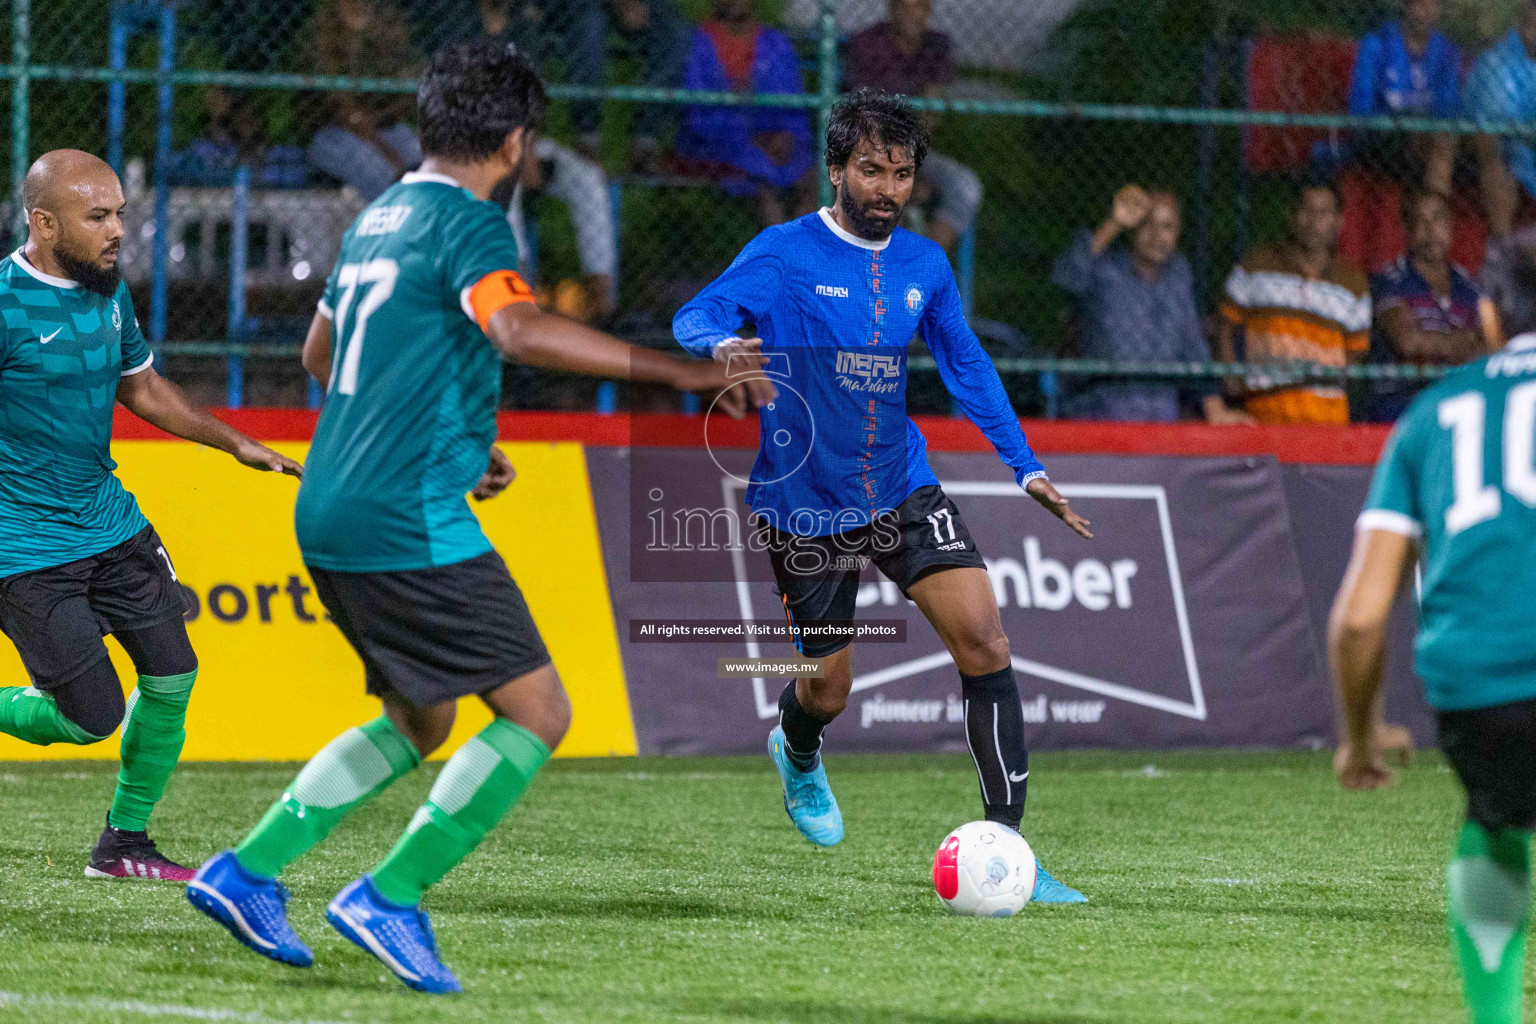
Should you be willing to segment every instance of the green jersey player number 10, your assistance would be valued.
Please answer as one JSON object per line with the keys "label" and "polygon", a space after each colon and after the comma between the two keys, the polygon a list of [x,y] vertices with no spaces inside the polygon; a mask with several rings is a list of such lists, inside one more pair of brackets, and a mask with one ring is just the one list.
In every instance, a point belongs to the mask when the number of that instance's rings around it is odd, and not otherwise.
{"label": "green jersey player number 10", "polygon": [[[1452,432],[1453,502],[1444,513],[1446,534],[1450,537],[1472,526],[1500,515],[1503,499],[1499,488],[1486,484],[1485,439],[1487,404],[1484,393],[1471,391],[1442,400],[1437,408],[1439,426]],[[1529,507],[1536,508],[1536,380],[1513,387],[1506,396],[1502,430],[1503,489]]]}
{"label": "green jersey player number 10", "polygon": [[[349,396],[356,392],[359,368],[368,320],[392,294],[399,275],[399,265],[394,259],[378,258],[364,262],[344,264],[339,269],[337,283],[342,292],[336,310],[334,337],[340,341],[335,352],[331,380],[331,391]],[[352,305],[360,285],[367,288],[354,310]],[[348,313],[353,313],[355,323],[348,323]]]}

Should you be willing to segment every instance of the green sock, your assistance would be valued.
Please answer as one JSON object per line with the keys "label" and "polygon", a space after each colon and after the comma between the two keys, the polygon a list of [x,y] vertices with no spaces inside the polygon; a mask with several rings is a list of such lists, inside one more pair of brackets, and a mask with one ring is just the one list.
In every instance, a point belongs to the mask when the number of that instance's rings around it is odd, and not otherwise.
{"label": "green sock", "polygon": [[384,716],[341,733],[308,762],[288,788],[235,851],[238,862],[250,872],[275,878],[287,865],[320,842],[345,815],[415,768],[422,758],[414,745]]}
{"label": "green sock", "polygon": [[430,791],[427,802],[417,811],[400,840],[372,873],[376,885],[385,898],[400,905],[417,905],[425,890],[440,879],[474,849],[519,798],[551,752],[534,733],[506,719],[496,718],[448,760]]}
{"label": "green sock", "polygon": [[1469,821],[1463,827],[1448,872],[1451,940],[1460,962],[1472,1024],[1520,1024],[1522,1017],[1522,987],[1527,936],[1527,912],[1529,897],[1529,832],[1510,828],[1495,834]]}
{"label": "green sock", "polygon": [[121,739],[121,763],[116,791],[108,816],[108,823],[119,829],[143,831],[178,761],[185,739],[185,714],[197,672],[161,677],[141,675],[127,705]]}
{"label": "green sock", "polygon": [[47,745],[60,742],[81,745],[96,743],[107,737],[93,735],[65,717],[58,709],[52,696],[29,686],[0,688],[0,731],[36,745]]}

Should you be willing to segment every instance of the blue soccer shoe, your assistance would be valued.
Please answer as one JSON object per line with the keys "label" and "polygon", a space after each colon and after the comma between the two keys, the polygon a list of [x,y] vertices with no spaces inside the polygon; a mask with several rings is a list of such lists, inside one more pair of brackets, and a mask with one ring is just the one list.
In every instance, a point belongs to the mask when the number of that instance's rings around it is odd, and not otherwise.
{"label": "blue soccer shoe", "polygon": [[1082,903],[1088,902],[1088,897],[1076,890],[1063,884],[1052,876],[1039,862],[1037,857],[1036,862],[1036,877],[1031,899],[1032,903],[1057,904]]}
{"label": "blue soccer shoe", "polygon": [[409,987],[418,991],[441,994],[462,992],[462,987],[450,970],[438,959],[436,941],[427,914],[418,907],[399,906],[385,899],[367,874],[342,889],[328,906],[327,920],[346,938],[378,959]]}
{"label": "blue soccer shoe", "polygon": [[768,736],[768,751],[782,781],[785,808],[796,827],[811,842],[819,846],[834,846],[842,840],[844,831],[840,810],[828,784],[824,767],[820,764],[812,771],[802,771],[789,760],[782,727],[775,727]]}
{"label": "blue soccer shoe", "polygon": [[294,967],[311,967],[314,961],[313,954],[291,929],[285,914],[289,891],[274,880],[253,874],[240,865],[232,850],[225,850],[203,864],[187,884],[186,895],[193,906],[228,930],[235,939],[265,957]]}

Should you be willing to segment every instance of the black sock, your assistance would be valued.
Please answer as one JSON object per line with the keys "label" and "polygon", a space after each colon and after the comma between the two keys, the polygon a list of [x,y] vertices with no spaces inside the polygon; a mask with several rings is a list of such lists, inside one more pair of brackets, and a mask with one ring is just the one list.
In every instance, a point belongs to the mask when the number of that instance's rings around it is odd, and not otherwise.
{"label": "black sock", "polygon": [[961,677],[968,745],[978,773],[986,819],[1019,829],[1027,793],[1028,761],[1020,696],[1011,666],[986,675]]}
{"label": "black sock", "polygon": [[785,734],[786,752],[791,762],[802,771],[812,771],[818,766],[822,731],[830,721],[815,715],[805,709],[798,700],[796,693],[796,680],[791,680],[782,692],[779,700],[780,714],[780,724]]}

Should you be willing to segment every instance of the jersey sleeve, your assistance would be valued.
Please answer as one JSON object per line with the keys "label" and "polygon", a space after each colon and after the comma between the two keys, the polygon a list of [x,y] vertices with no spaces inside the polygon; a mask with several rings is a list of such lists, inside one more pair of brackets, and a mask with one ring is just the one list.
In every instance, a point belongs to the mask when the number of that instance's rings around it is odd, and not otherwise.
{"label": "jersey sleeve", "polygon": [[946,263],[941,283],[920,323],[920,331],[936,362],[943,383],[969,418],[985,434],[1004,462],[1014,470],[1016,480],[1021,487],[1033,478],[1046,476],[1044,468],[1031,450],[994,365],[965,319],[958,289]]}
{"label": "jersey sleeve", "polygon": [[320,299],[317,304],[317,311],[328,319],[334,321],[335,317],[335,309],[339,301],[338,290],[338,282],[341,266],[341,260],[339,256],[328,277]]}
{"label": "jersey sleeve", "polygon": [[448,221],[443,240],[443,268],[448,286],[457,297],[461,310],[484,330],[495,313],[507,305],[534,301],[534,296],[517,272],[518,258],[516,244],[507,220],[493,204],[478,202],[472,208]]}
{"label": "jersey sleeve", "polygon": [[124,282],[119,287],[114,299],[121,319],[120,337],[121,341],[121,376],[126,377],[148,370],[153,365],[153,356],[137,320],[128,287]]}
{"label": "jersey sleeve", "polygon": [[1418,499],[1416,454],[1417,448],[1413,431],[1414,417],[1408,415],[1403,417],[1390,436],[1378,463],[1364,508],[1357,522],[1357,529],[1378,529],[1416,539],[1423,535],[1423,513]]}
{"label": "jersey sleeve", "polygon": [[674,336],[681,346],[694,355],[709,356],[720,342],[735,338],[735,332],[747,323],[757,323],[774,305],[782,288],[784,273],[784,262],[775,250],[780,234],[770,229],[753,240],[722,274],[679,310],[673,321]]}

